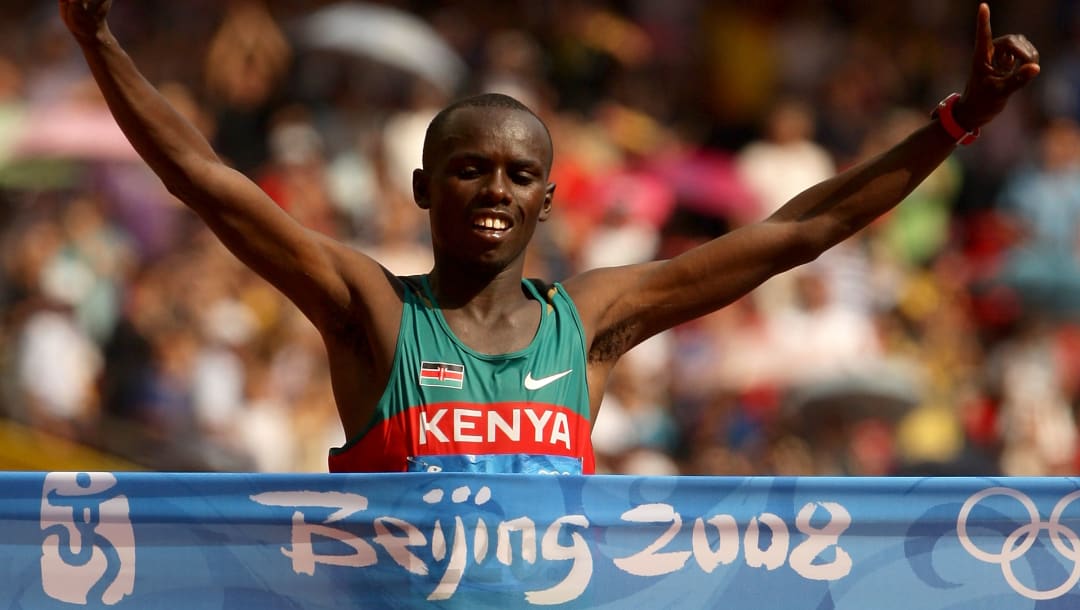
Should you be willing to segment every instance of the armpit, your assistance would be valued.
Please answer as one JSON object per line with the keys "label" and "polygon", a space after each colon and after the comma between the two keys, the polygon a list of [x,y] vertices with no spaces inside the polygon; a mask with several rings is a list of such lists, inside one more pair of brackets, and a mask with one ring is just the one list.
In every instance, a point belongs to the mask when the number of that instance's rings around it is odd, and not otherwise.
{"label": "armpit", "polygon": [[632,347],[632,342],[634,338],[633,324],[628,321],[623,321],[612,326],[599,333],[593,341],[588,354],[588,360],[589,364],[611,362],[618,358]]}

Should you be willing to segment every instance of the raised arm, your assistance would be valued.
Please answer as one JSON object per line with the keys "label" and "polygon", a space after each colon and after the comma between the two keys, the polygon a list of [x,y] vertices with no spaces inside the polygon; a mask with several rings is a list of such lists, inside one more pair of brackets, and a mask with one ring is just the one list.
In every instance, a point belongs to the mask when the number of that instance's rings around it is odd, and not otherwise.
{"label": "raised arm", "polygon": [[[178,114],[141,74],[111,32],[106,19],[112,0],[59,0],[60,15],[79,44],[94,77],[118,125],[140,155],[174,195],[196,212],[235,255],[282,291],[323,331],[345,311],[363,305],[378,310],[392,303],[393,292],[384,273],[377,263],[297,223],[248,178],[224,164],[201,134]],[[367,291],[360,299],[355,295],[358,286]]]}
{"label": "raised arm", "polygon": [[565,285],[577,303],[591,343],[590,359],[602,366],[648,336],[717,309],[742,296],[776,274],[809,261],[850,236],[899,203],[954,150],[963,131],[975,131],[1002,111],[1009,97],[1039,73],[1038,52],[1023,36],[1013,35],[992,39],[989,10],[985,3],[978,8],[976,44],[970,75],[964,93],[949,107],[957,125],[945,125],[949,117],[945,111],[891,149],[801,193],[765,221],[745,226],[670,260],[636,266],[598,270],[569,280]]}

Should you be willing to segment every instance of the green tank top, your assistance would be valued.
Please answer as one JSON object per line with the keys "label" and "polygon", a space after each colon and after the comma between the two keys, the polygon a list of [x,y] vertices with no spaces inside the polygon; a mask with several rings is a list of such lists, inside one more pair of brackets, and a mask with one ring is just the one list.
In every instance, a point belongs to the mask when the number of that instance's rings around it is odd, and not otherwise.
{"label": "green tank top", "polygon": [[329,454],[330,472],[443,471],[579,474],[594,472],[584,334],[575,305],[558,283],[547,287],[534,280],[523,280],[523,288],[544,307],[537,332],[527,347],[511,353],[492,355],[479,353],[464,345],[452,332],[434,298],[427,276],[401,277],[406,287],[398,341],[390,378],[366,430]]}

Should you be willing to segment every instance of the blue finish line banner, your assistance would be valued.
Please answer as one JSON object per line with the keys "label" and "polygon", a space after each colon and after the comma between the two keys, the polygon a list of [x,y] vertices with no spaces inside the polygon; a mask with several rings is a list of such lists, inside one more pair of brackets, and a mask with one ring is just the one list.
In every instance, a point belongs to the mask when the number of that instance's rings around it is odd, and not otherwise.
{"label": "blue finish line banner", "polygon": [[89,473],[11,473],[0,475],[0,608],[229,608],[783,608],[787,609],[1080,608],[1080,479],[892,478],[559,477],[555,476],[427,474],[323,475]]}

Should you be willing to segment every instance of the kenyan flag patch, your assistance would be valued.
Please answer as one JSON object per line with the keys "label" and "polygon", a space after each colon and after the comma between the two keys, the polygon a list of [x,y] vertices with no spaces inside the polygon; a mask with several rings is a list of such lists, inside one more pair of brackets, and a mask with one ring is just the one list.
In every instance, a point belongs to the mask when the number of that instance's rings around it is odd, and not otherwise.
{"label": "kenyan flag patch", "polygon": [[464,365],[447,363],[422,361],[421,366],[419,382],[421,386],[429,386],[462,389],[465,371]]}

